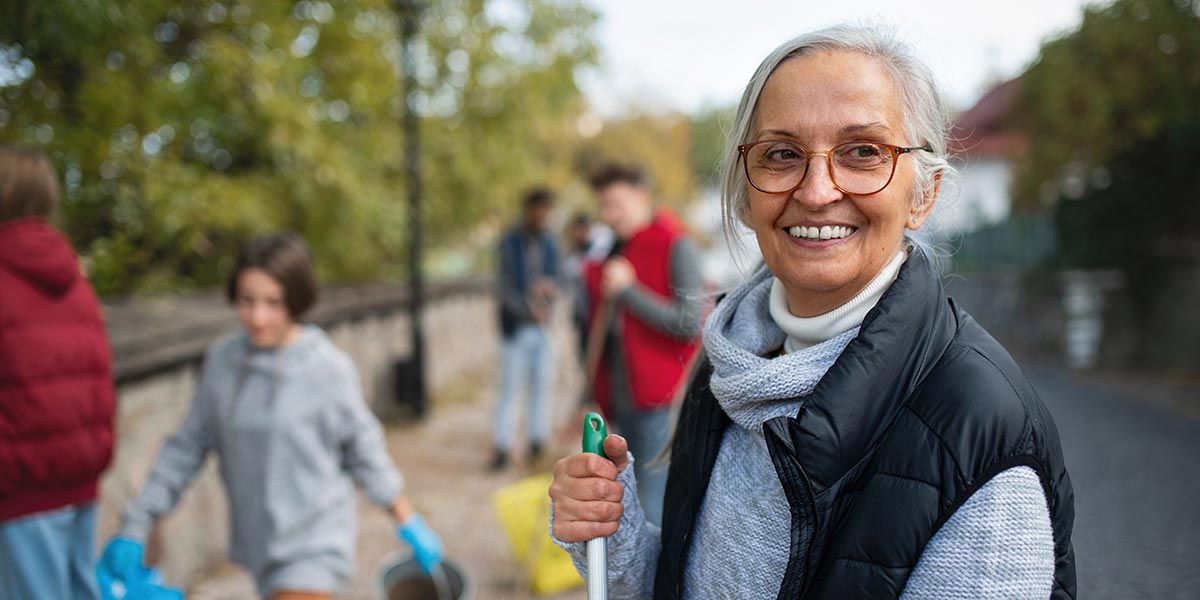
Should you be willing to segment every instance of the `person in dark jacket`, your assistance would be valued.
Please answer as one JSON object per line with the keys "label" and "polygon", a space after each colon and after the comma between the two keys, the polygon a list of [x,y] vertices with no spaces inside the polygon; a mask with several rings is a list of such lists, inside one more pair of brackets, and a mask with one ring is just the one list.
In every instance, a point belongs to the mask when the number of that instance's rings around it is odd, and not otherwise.
{"label": "person in dark jacket", "polygon": [[500,321],[502,332],[500,392],[495,412],[493,435],[494,452],[490,467],[493,471],[503,469],[507,463],[514,429],[518,389],[527,387],[528,401],[527,421],[531,462],[538,459],[547,441],[549,426],[547,398],[553,359],[547,330],[560,276],[560,253],[554,238],[546,228],[546,222],[553,208],[554,194],[545,188],[535,188],[526,194],[523,204],[521,221],[506,233],[499,245],[499,271]]}
{"label": "person in dark jacket", "polygon": [[0,598],[97,599],[93,552],[98,477],[110,462],[113,449],[114,389],[110,353],[99,304],[69,242],[49,222],[56,210],[58,186],[53,168],[41,152],[0,145]]}
{"label": "person in dark jacket", "polygon": [[552,535],[586,571],[582,541],[608,535],[610,598],[1074,599],[1073,492],[1052,417],[1009,354],[946,295],[928,253],[906,235],[924,224],[943,180],[953,171],[945,161],[948,115],[931,73],[894,35],[876,26],[838,25],[792,39],[767,56],[748,84],[737,113],[721,175],[725,214],[753,229],[765,264],[721,301],[704,327],[704,352],[687,392],[673,436],[662,529],[647,524],[629,465],[652,457],[630,455],[625,440],[611,435],[605,442],[607,458],[580,454],[559,461],[552,486]]}

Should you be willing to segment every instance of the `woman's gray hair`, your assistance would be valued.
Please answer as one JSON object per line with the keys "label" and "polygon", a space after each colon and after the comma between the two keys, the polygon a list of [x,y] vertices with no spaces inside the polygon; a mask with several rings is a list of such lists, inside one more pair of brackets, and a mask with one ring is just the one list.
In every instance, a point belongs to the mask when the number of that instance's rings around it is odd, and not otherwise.
{"label": "woman's gray hair", "polygon": [[738,107],[720,166],[719,178],[722,195],[722,210],[728,235],[735,230],[738,221],[748,225],[748,189],[736,146],[749,142],[756,106],[766,81],[782,63],[794,57],[820,51],[839,50],[858,52],[877,59],[885,66],[899,90],[904,121],[905,144],[928,145],[934,152],[915,152],[911,154],[917,164],[913,202],[916,207],[935,190],[939,176],[946,178],[955,172],[946,159],[951,116],[932,71],[892,29],[880,24],[855,24],[843,23],[798,36],[779,46],[764,59],[747,85]]}

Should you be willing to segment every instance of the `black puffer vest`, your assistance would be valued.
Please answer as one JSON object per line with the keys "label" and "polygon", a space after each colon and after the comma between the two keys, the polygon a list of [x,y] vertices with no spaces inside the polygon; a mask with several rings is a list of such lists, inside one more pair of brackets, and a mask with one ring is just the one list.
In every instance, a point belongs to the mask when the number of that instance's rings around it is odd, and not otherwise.
{"label": "black puffer vest", "polygon": [[[897,599],[929,540],[966,499],[998,473],[1024,464],[1039,473],[1047,498],[1055,541],[1054,599],[1075,598],[1076,578],[1071,536],[1074,514],[1072,487],[1063,463],[1057,430],[1047,409],[1011,357],[989,334],[945,296],[939,279],[921,250],[915,247],[895,282],[864,320],[859,333],[802,405],[796,418],[780,417],[765,423],[767,446],[791,509],[790,556],[778,599]],[[708,388],[712,367],[703,361],[684,401],[673,445],[663,515],[662,544],[655,584],[655,599],[679,599],[682,594],[683,575],[697,513],[706,492],[725,428],[731,423]]]}

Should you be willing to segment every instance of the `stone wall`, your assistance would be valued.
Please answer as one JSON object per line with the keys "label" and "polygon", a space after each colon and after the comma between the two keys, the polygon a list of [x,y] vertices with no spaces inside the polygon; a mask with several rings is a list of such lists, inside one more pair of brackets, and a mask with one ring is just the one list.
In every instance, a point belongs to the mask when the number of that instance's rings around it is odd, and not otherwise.
{"label": "stone wall", "polygon": [[[229,309],[217,295],[205,295],[193,297],[105,303],[113,346],[118,390],[118,445],[114,461],[101,481],[101,497],[97,539],[101,545],[117,529],[120,513],[140,488],[161,445],[183,419],[196,384],[204,348],[219,335],[237,326]],[[394,364],[410,353],[410,332],[406,292],[400,287],[376,286],[323,291],[323,300],[310,319],[325,328],[333,341],[353,358],[361,373],[364,396],[377,414],[387,418],[396,412]],[[495,304],[489,280],[455,282],[431,287],[423,317],[426,351],[426,378],[430,391],[436,391],[460,375],[485,368],[495,361],[499,343]],[[192,581],[222,563],[227,549],[228,514],[224,490],[219,481],[215,460],[208,460],[173,513],[159,524],[164,543],[159,564],[171,582]]]}

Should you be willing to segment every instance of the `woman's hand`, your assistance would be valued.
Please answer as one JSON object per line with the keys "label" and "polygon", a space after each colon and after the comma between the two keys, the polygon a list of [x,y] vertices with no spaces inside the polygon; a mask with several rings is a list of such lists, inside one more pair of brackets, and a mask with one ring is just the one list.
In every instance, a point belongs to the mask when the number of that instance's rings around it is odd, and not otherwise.
{"label": "woman's hand", "polygon": [[391,512],[397,524],[396,533],[399,538],[409,544],[414,551],[414,555],[422,569],[429,575],[442,560],[444,552],[441,539],[425,522],[422,516],[415,511],[411,504],[403,494],[399,494],[392,503]]}
{"label": "woman's hand", "polygon": [[553,532],[555,537],[564,542],[582,542],[616,533],[624,508],[622,501],[624,486],[614,480],[628,466],[627,443],[621,436],[609,435],[604,441],[604,453],[615,459],[610,460],[588,453],[579,453],[560,460],[555,466],[554,477],[549,493],[553,503],[554,519]]}
{"label": "woman's hand", "polygon": [[607,298],[612,298],[634,285],[636,281],[636,273],[631,263],[623,257],[618,256],[610,259],[604,265],[601,277],[601,292]]}
{"label": "woman's hand", "polygon": [[392,516],[397,524],[404,524],[416,512],[403,494],[398,494],[393,502],[391,509]]}
{"label": "woman's hand", "polygon": [[441,562],[444,556],[443,544],[440,538],[425,522],[420,514],[413,513],[396,529],[397,536],[412,547],[416,560],[426,574],[432,574],[434,570]]}

